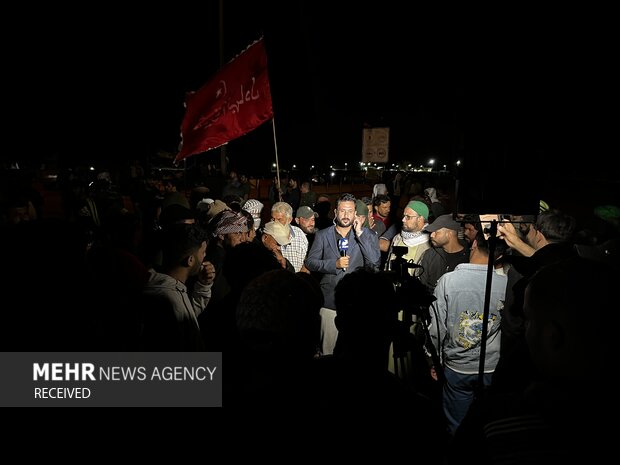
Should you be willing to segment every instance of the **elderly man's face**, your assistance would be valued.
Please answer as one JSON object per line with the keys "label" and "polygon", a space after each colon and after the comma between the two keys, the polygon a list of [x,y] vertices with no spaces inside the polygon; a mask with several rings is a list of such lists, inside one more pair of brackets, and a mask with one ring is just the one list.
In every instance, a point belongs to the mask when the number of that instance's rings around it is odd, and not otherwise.
{"label": "elderly man's face", "polygon": [[280,223],[284,226],[285,226],[290,223],[290,219],[283,213],[282,212],[272,211],[271,217],[273,221],[276,221]]}

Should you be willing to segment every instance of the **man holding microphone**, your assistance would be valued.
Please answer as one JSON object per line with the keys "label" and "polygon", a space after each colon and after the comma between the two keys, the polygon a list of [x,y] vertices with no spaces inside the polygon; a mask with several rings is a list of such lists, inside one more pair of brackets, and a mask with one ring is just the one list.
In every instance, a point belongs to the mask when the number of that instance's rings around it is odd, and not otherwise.
{"label": "man holding microphone", "polygon": [[321,310],[321,353],[325,355],[332,354],[338,334],[334,321],[336,313],[334,298],[334,291],[337,284],[345,274],[363,267],[369,267],[375,270],[379,270],[380,260],[380,253],[377,235],[363,227],[364,218],[356,215],[356,198],[351,194],[343,194],[338,198],[335,210],[334,226],[318,231],[311,249],[306,259],[305,264],[307,269],[314,272],[322,273],[320,285],[326,302]]}

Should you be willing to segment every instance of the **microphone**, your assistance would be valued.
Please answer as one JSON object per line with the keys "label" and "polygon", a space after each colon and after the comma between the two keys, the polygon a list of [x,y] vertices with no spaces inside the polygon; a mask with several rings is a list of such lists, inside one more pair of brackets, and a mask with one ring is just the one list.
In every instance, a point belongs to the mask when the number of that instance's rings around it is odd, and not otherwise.
{"label": "microphone", "polygon": [[[340,253],[340,256],[343,257],[347,256],[348,246],[348,239],[344,238],[340,238],[338,244],[339,249]],[[342,269],[346,272],[346,267]]]}

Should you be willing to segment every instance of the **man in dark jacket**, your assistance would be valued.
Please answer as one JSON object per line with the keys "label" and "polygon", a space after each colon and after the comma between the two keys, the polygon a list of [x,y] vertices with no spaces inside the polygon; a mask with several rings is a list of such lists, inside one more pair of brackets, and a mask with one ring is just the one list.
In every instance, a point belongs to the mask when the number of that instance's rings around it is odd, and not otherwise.
{"label": "man in dark jacket", "polygon": [[420,263],[423,268],[423,272],[420,277],[420,281],[427,287],[432,294],[437,282],[442,275],[453,270],[459,263],[469,263],[469,249],[465,247],[459,240],[457,235],[461,225],[453,219],[451,214],[446,214],[439,217],[426,227],[426,231],[430,232],[432,247],[424,252]]}
{"label": "man in dark jacket", "polygon": [[[336,311],[334,296],[335,287],[345,274],[350,273],[360,268],[367,267],[375,270],[379,270],[380,254],[377,235],[362,226],[363,219],[356,215],[356,198],[350,194],[344,194],[338,199],[335,211],[335,226],[318,231],[312,246],[305,261],[306,268],[312,272],[318,272],[323,274],[320,285],[325,298],[325,305],[321,310],[321,327],[322,351],[324,355],[333,353],[337,336],[337,332],[334,322]],[[346,248],[342,245],[346,243]]]}

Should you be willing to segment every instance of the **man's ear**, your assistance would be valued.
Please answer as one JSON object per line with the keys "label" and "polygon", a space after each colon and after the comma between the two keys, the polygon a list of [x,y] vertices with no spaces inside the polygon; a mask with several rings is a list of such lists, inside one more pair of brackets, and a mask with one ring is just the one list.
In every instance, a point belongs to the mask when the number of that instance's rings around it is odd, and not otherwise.
{"label": "man's ear", "polygon": [[195,259],[194,255],[188,255],[184,260],[184,264],[186,267],[190,267],[193,266]]}

